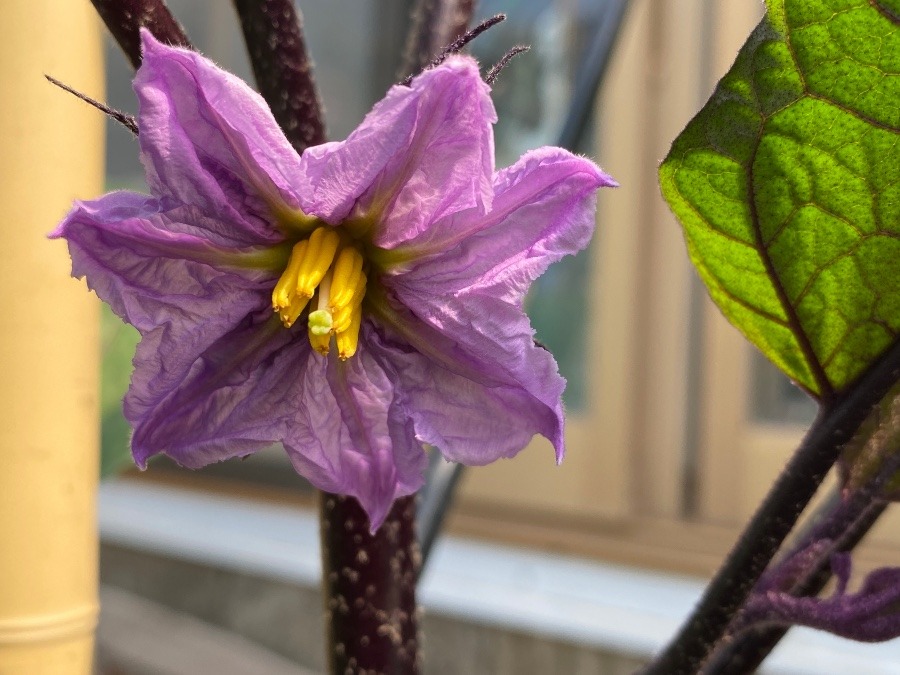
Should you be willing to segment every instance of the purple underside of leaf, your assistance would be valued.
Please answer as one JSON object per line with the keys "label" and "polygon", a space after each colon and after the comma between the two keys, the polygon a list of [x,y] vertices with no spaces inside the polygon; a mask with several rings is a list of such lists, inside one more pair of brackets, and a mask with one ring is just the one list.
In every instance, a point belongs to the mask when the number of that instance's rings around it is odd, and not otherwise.
{"label": "purple underside of leaf", "polygon": [[830,632],[849,639],[867,642],[885,641],[900,636],[900,568],[881,568],[868,574],[858,591],[853,594],[847,591],[851,570],[851,555],[840,553],[832,556],[832,568],[837,580],[837,588],[831,597],[822,599],[795,596],[784,592],[771,590],[754,593],[746,604],[742,620],[745,625],[768,624],[801,625]]}

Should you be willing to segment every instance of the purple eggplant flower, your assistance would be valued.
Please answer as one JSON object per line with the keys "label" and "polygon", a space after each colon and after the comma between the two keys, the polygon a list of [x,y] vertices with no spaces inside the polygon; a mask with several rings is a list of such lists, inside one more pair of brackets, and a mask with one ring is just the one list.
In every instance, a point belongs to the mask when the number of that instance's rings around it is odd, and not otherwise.
{"label": "purple eggplant flower", "polygon": [[900,568],[880,568],[868,574],[856,594],[847,591],[851,572],[850,554],[838,553],[831,556],[831,566],[837,582],[833,595],[828,598],[799,597],[783,591],[773,590],[755,591],[740,614],[740,625],[744,628],[760,624],[801,625],[827,631],[852,640],[874,642],[889,640],[900,636]]}
{"label": "purple eggplant flower", "polygon": [[51,236],[67,238],[75,277],[85,277],[93,290],[142,335],[123,411],[133,428],[132,452],[140,468],[159,452],[192,469],[282,442],[296,470],[321,490],[355,496],[366,509],[374,532],[397,497],[413,493],[423,484],[424,443],[436,445],[448,460],[477,466],[517,454],[536,433],[548,437],[563,458],[563,380],[551,355],[536,345],[521,303],[530,283],[553,262],[586,246],[594,230],[596,189],[616,183],[588,160],[554,147],[529,152],[510,168],[495,173],[492,125],[497,116],[474,60],[458,55],[416,77],[408,87],[395,85],[345,141],[311,147],[299,157],[284,137],[263,100],[244,83],[196,53],[163,45],[143,32],[143,62],[133,83],[139,102],[140,151],[151,196],[119,191],[75,206]]}

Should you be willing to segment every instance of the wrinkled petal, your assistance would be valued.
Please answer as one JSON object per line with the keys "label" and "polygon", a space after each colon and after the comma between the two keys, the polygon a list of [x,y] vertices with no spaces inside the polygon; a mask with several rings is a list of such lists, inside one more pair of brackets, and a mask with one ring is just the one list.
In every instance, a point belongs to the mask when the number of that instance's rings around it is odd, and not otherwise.
{"label": "wrinkled petal", "polygon": [[438,448],[446,459],[469,465],[483,465],[504,457],[513,457],[527,445],[536,433],[553,439],[562,435],[562,409],[552,410],[518,386],[489,386],[449,371],[410,347],[395,336],[383,335],[373,327],[367,327],[366,342],[387,370],[393,373],[392,379],[400,397],[401,404],[413,421],[418,438]]}
{"label": "wrinkled petal", "polygon": [[274,225],[279,211],[298,209],[299,205],[297,178],[301,161],[276,123],[263,99],[240,79],[218,68],[207,59],[192,51],[167,46],[156,41],[148,31],[142,30],[143,62],[135,77],[134,86],[138,99],[141,155],[150,188],[157,197],[192,205],[216,219],[220,225],[220,233],[231,238],[241,237],[248,243],[272,241],[282,238]]}
{"label": "wrinkled petal", "polygon": [[[564,419],[561,400],[566,381],[559,375],[555,360],[549,352],[535,345],[529,320],[520,307],[481,291],[473,291],[450,296],[436,296],[427,288],[417,293],[406,288],[402,300],[406,310],[394,310],[397,321],[382,320],[406,343],[441,368],[484,387],[505,389],[505,393],[493,392],[507,402],[509,409],[533,416],[528,426],[528,439],[536,432],[548,438],[555,448],[557,461],[561,461],[564,454]],[[466,424],[457,423],[464,433]],[[436,382],[435,386],[440,388],[444,383]]]}
{"label": "wrinkled petal", "polygon": [[427,460],[420,441],[415,438],[412,424],[399,404],[393,382],[364,346],[354,357],[344,362],[334,359],[312,358],[302,382],[304,407],[300,411],[307,434],[297,433],[284,441],[295,469],[323,491],[355,496],[369,515],[371,531],[375,531],[382,523],[395,499],[415,492],[423,483]]}
{"label": "wrinkled petal", "polygon": [[153,332],[140,343],[135,359],[135,370],[124,406],[125,417],[133,425],[132,450],[137,465],[144,467],[151,456],[162,452],[183,466],[196,468],[261,449],[288,435],[296,424],[297,412],[303,405],[301,380],[311,353],[307,340],[297,339],[299,331],[286,331],[268,308],[245,317],[240,323],[196,354],[179,353],[179,379],[168,378],[166,390],[147,376],[157,367],[160,353],[156,338],[165,334],[160,331]]}
{"label": "wrinkled petal", "polygon": [[474,208],[482,213],[490,206],[493,165],[493,138],[491,125],[496,119],[488,88],[481,79],[475,61],[466,57],[454,57],[416,77],[410,87],[395,85],[367,116],[361,125],[344,141],[309,148],[302,156],[304,190],[301,198],[303,210],[334,224],[346,218],[357,205],[363,213],[372,210],[381,223],[376,235],[375,245],[390,247],[415,236],[437,219],[463,209]]}
{"label": "wrinkled petal", "polygon": [[[432,361],[458,373],[448,361],[476,364],[484,379],[499,382],[529,397],[518,401],[519,410],[535,416],[534,404],[540,405],[536,419],[539,432],[551,440],[560,461],[564,453],[561,395],[565,384],[551,355],[533,343],[534,333],[520,305],[530,283],[553,262],[586,246],[594,229],[595,189],[611,180],[590,162],[563,150],[547,148],[527,154],[519,163],[496,176],[493,209],[484,217],[468,211],[435,225],[410,247],[414,250],[435,247],[437,252],[382,280],[400,303],[433,332],[442,335],[454,353]],[[435,343],[412,322],[394,325],[411,345]],[[488,385],[476,376],[468,378]]]}
{"label": "wrinkled petal", "polygon": [[249,314],[264,306],[275,277],[270,271],[215,266],[209,262],[217,256],[234,256],[234,251],[225,251],[197,236],[171,231],[166,213],[159,213],[157,201],[132,193],[113,193],[95,201],[78,203],[51,236],[67,238],[75,277],[86,277],[89,287],[123,319],[137,328],[143,337],[135,358],[135,371],[129,396],[136,417],[154,406],[180,382],[196,359],[219,338],[233,330]]}
{"label": "wrinkled petal", "polygon": [[543,148],[525,154],[515,165],[497,173],[494,182],[495,193],[492,210],[485,216],[472,211],[463,212],[435,224],[408,248],[413,252],[438,251],[416,261],[391,284],[440,288],[442,292],[453,292],[468,288],[502,287],[504,295],[511,301],[521,300],[531,282],[543,273],[550,264],[585,247],[590,240],[595,226],[596,191],[599,186],[615,185],[614,181],[588,160],[558,148]]}

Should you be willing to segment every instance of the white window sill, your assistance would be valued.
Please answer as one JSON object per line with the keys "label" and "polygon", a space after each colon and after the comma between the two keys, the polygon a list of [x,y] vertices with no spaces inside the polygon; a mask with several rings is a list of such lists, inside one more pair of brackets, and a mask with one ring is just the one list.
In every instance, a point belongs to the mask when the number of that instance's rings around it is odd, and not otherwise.
{"label": "white window sill", "polygon": [[[642,571],[570,557],[446,537],[437,544],[420,587],[419,599],[428,612],[548,637],[644,658],[659,650],[674,633],[703,590],[702,580]],[[305,510],[130,481],[105,482],[100,488],[99,527],[104,542],[249,574],[311,586],[319,583],[318,523],[315,515]],[[784,675],[900,674],[900,641],[871,645],[856,643],[806,629],[794,629],[767,661],[764,673]]]}

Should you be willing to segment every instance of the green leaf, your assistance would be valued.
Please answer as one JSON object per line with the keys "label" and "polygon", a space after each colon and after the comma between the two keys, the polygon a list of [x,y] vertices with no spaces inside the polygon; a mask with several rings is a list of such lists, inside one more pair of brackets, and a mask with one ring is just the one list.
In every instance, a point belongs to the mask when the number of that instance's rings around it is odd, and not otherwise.
{"label": "green leaf", "polygon": [[131,362],[139,336],[137,330],[125,324],[104,304],[102,308],[101,323],[102,359],[101,378],[101,476],[106,477],[119,472],[131,465],[130,440],[130,428],[122,413],[122,400],[129,384],[132,370]]}
{"label": "green leaf", "polygon": [[786,374],[814,395],[825,396],[847,387],[900,334],[900,19],[900,0],[768,0],[768,14],[751,35],[708,103],[675,141],[660,170],[662,193],[682,224],[690,257],[722,312]]}

